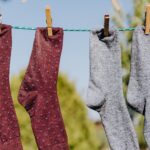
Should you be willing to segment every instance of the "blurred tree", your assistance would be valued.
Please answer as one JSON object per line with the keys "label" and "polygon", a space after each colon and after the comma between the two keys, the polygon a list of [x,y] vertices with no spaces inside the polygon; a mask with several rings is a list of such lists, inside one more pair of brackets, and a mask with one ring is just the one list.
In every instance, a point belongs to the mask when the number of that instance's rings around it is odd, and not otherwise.
{"label": "blurred tree", "polygon": [[112,0],[112,3],[114,7],[117,11],[121,11],[121,8],[118,0]]}
{"label": "blurred tree", "polygon": [[[119,27],[124,28],[125,26],[134,27],[138,25],[142,25],[144,22],[145,11],[145,7],[146,3],[150,2],[150,0],[143,0],[137,1],[139,0],[132,0],[129,5],[133,7],[132,11],[127,13],[122,9],[116,9],[116,5],[118,5],[119,8],[122,8],[117,0],[112,0],[112,3],[114,7],[115,13],[113,17],[113,22],[119,29]],[[132,32],[128,31],[123,33],[121,37],[122,58],[122,62],[124,73],[123,80],[124,94],[126,95],[127,88],[129,80],[130,66],[130,55],[132,36]],[[135,125],[139,140],[140,146],[143,149],[147,147],[143,134],[143,116],[140,115],[132,111],[130,111],[132,117],[134,113],[134,120],[136,120],[136,124]],[[115,4],[116,3],[118,4]]]}
{"label": "blurred tree", "polygon": [[[100,141],[97,132],[96,128],[93,123],[88,120],[87,115],[87,110],[85,106],[82,101],[81,97],[79,96],[73,83],[69,81],[67,77],[64,75],[60,74],[59,76],[58,83],[58,92],[60,99],[60,103],[61,109],[65,124],[68,136],[70,148],[70,150],[102,150],[102,148],[105,144],[104,141]],[[21,129],[22,140],[24,148],[24,150],[36,150],[37,148],[36,144],[31,127],[30,120],[28,115],[22,106],[18,103],[17,96],[20,84],[23,79],[24,73],[24,71],[21,71],[18,76],[13,76],[11,82],[11,89],[18,118]]]}

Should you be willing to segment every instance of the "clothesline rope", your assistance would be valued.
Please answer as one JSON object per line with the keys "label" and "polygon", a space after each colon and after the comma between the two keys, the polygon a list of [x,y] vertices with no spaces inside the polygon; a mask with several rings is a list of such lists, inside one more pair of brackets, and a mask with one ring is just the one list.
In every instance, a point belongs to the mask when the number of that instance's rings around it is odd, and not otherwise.
{"label": "clothesline rope", "polygon": [[[64,31],[73,32],[88,32],[91,30],[89,29],[64,29]],[[36,27],[25,27],[17,26],[13,26],[13,29],[17,29],[26,30],[36,30]],[[119,31],[132,31],[136,28],[132,27],[128,27],[130,28],[118,28]]]}

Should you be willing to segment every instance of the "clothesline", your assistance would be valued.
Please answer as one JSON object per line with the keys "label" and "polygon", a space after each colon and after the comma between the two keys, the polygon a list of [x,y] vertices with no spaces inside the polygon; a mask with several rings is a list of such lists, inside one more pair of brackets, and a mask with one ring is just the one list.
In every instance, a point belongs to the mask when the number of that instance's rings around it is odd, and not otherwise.
{"label": "clothesline", "polygon": [[[89,29],[64,29],[64,31],[73,32],[88,32],[91,30]],[[36,27],[31,27],[17,26],[13,26],[13,29],[17,29],[26,30],[36,30]],[[119,31],[132,31],[136,28],[132,27],[128,27],[130,28],[118,28]]]}

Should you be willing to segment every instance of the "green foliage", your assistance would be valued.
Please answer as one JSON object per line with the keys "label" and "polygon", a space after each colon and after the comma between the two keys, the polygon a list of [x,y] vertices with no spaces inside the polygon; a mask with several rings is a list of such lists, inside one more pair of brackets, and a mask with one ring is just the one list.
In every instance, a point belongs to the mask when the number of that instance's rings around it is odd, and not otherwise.
{"label": "green foliage", "polygon": [[137,126],[136,127],[137,134],[138,136],[139,142],[141,149],[143,149],[147,148],[147,146],[146,142],[144,138],[143,132],[144,124],[144,117],[142,115],[138,115],[138,121],[139,121]]}
{"label": "green foliage", "polygon": [[[68,136],[70,148],[70,150],[97,150],[104,145],[104,143],[100,141],[98,136],[96,132],[97,132],[93,123],[88,120],[87,115],[87,110],[84,105],[80,96],[79,96],[73,83],[69,81],[65,75],[60,74],[59,76],[58,83],[58,91],[61,109],[65,124]],[[31,125],[30,120],[28,115],[24,109],[18,102],[17,98],[18,90],[24,75],[24,71],[23,71],[17,76],[13,76],[11,82],[11,89],[18,118],[21,130],[21,134],[23,146],[24,146],[24,150],[36,150],[37,148],[36,144],[31,127]]]}
{"label": "green foliage", "polygon": [[[133,11],[128,13],[123,10],[119,13],[116,11],[114,16],[113,19],[114,24],[118,27],[123,27],[127,26],[131,27],[135,27],[135,26],[144,24],[145,10],[145,6],[150,0],[132,0],[130,4],[130,6],[132,2],[133,7]],[[124,32],[122,35],[121,46],[123,51],[122,52],[122,62],[123,70],[125,71],[125,75],[123,77],[123,82],[124,94],[126,95],[127,88],[129,80],[130,68],[130,53],[132,38],[132,32]],[[132,111],[129,112],[131,112],[131,116],[134,116],[134,120],[138,120],[138,124],[135,126],[139,140],[140,146],[143,149],[147,147],[143,134],[143,117],[140,115]]]}

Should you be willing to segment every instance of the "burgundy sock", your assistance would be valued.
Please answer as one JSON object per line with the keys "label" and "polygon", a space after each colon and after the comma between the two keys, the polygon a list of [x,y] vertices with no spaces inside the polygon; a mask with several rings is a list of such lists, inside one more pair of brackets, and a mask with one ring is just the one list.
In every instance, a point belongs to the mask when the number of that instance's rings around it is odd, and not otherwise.
{"label": "burgundy sock", "polygon": [[35,37],[33,48],[28,67],[24,77],[24,79],[21,85],[18,98],[20,103],[25,107],[29,114],[31,119],[33,131],[39,148],[39,150],[69,150],[68,146],[67,137],[62,117],[59,105],[57,93],[57,82],[59,66],[63,40],[63,30],[60,28],[53,28],[53,36],[48,37],[46,28],[38,28],[36,32]]}
{"label": "burgundy sock", "polygon": [[2,25],[2,30],[0,34],[0,150],[22,150],[22,146],[20,140],[20,134],[17,117],[14,109],[13,102],[11,95],[9,80],[9,74],[10,60],[12,44],[12,37],[11,26],[7,25]]}

